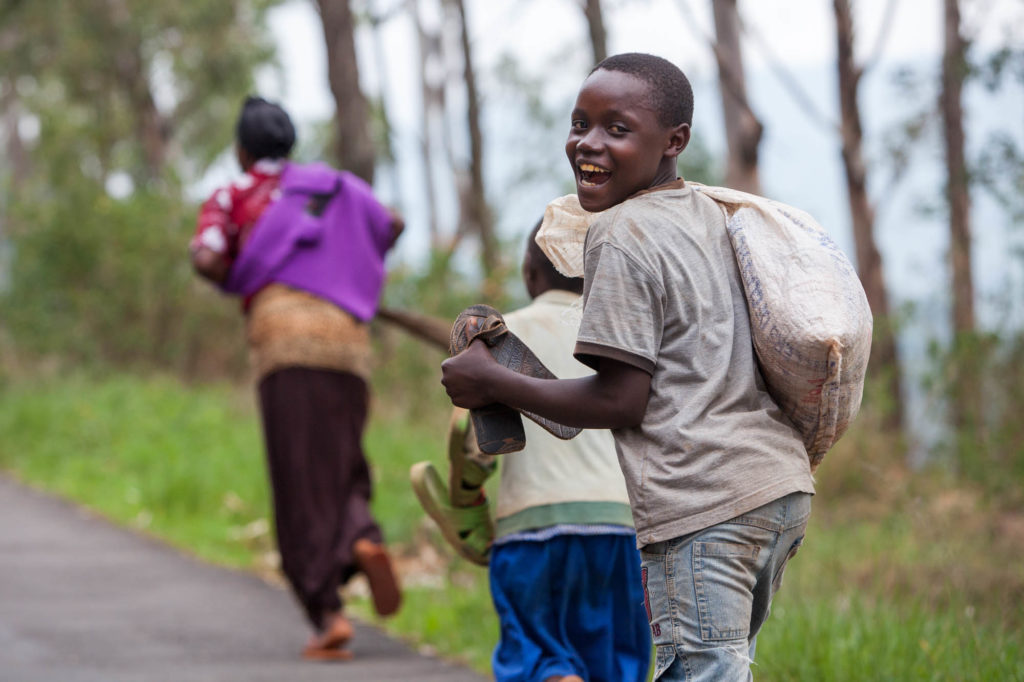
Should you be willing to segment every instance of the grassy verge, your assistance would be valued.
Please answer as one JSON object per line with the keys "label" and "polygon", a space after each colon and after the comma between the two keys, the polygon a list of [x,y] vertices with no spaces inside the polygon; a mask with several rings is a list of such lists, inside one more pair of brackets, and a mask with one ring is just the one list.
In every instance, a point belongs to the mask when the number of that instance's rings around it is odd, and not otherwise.
{"label": "grassy verge", "polygon": [[[787,572],[786,584],[758,641],[757,680],[1024,680],[1024,524],[1018,515],[986,505],[977,491],[880,466],[863,453],[885,451],[866,428],[848,436],[822,467],[813,520],[804,548]],[[249,392],[228,386],[184,386],[175,379],[119,376],[100,379],[76,376],[0,385],[0,468],[31,484],[78,501],[119,522],[145,530],[206,559],[231,566],[271,571],[274,554],[268,519],[269,504],[259,427]],[[490,605],[485,572],[454,558],[424,519],[407,484],[408,465],[422,459],[440,460],[444,423],[405,423],[383,404],[377,407],[366,445],[375,467],[377,513],[388,538],[395,544],[408,591],[403,612],[382,625],[412,642],[485,671],[498,630]],[[357,583],[351,595],[354,610],[368,614]]]}

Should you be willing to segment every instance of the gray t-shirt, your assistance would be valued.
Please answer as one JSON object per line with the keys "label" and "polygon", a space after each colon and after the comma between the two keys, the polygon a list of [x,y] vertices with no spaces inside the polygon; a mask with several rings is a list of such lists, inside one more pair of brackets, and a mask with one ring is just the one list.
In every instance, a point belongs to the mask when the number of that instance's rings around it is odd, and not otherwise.
{"label": "gray t-shirt", "polygon": [[721,209],[714,201],[678,182],[665,188],[642,193],[604,212],[589,229],[586,239],[584,309],[575,354],[583,362],[596,368],[599,358],[611,358],[645,370],[652,375],[649,402],[641,425],[613,431],[630,499],[639,546],[683,536],[730,519],[793,492],[814,492],[807,456],[800,437],[767,392],[755,359],[745,298]]}

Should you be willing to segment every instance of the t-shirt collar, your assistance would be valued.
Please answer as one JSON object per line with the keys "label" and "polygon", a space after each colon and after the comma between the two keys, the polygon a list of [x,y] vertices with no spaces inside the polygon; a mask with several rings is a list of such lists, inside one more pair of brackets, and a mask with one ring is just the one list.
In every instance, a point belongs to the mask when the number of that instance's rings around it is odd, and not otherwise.
{"label": "t-shirt collar", "polygon": [[685,181],[681,176],[675,180],[650,188],[639,191],[629,197],[630,198],[634,198],[646,194],[663,191],[682,189],[686,187]]}
{"label": "t-shirt collar", "polygon": [[537,296],[534,300],[536,302],[541,302],[559,305],[570,305],[580,298],[580,295],[570,291],[558,289],[550,289]]}
{"label": "t-shirt collar", "polygon": [[284,167],[285,159],[278,159],[264,158],[255,162],[252,168],[252,172],[267,176],[280,175]]}

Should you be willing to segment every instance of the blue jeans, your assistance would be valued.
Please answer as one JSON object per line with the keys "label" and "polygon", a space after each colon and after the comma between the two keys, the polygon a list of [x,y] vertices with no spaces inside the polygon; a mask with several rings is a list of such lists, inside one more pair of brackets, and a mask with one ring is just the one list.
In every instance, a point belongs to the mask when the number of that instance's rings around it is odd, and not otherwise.
{"label": "blue jeans", "polygon": [[772,596],[780,588],[785,565],[801,546],[810,512],[811,494],[793,493],[733,519],[686,536],[645,546],[641,551],[645,597],[656,653],[655,680],[697,682],[728,682],[750,680],[756,634],[768,617]]}

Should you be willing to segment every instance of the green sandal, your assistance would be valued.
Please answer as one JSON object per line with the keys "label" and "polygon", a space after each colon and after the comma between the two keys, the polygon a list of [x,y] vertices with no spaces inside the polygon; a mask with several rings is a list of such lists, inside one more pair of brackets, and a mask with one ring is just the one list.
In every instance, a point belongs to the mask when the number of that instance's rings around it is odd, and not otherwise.
{"label": "green sandal", "polygon": [[489,504],[485,503],[467,507],[455,507],[450,502],[447,487],[431,462],[419,462],[410,469],[410,477],[413,489],[422,507],[438,526],[447,542],[454,548],[459,555],[478,565],[487,566],[489,562],[489,552],[494,536],[494,526],[490,514]]}

